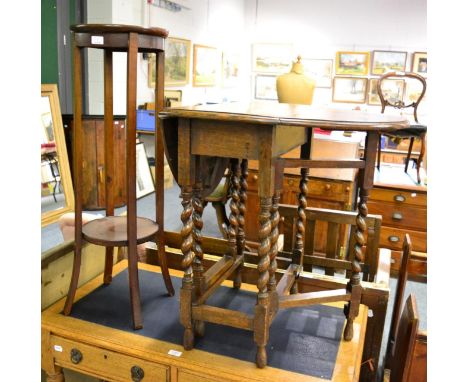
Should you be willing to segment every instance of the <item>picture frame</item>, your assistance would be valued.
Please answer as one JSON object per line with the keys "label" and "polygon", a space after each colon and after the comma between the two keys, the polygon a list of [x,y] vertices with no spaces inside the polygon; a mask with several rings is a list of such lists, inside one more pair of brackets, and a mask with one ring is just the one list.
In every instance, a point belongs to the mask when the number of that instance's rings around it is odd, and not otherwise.
{"label": "picture frame", "polygon": [[210,87],[216,85],[219,73],[220,59],[218,51],[215,47],[194,44],[193,51],[193,87]]}
{"label": "picture frame", "polygon": [[239,84],[239,76],[240,58],[240,54],[231,52],[222,52],[222,87],[226,88],[230,88],[235,87]]}
{"label": "picture frame", "polygon": [[270,73],[281,74],[290,70],[294,58],[293,55],[293,44],[260,43],[252,44],[252,68],[253,72],[262,73]]}
{"label": "picture frame", "polygon": [[[405,86],[405,79],[384,79],[382,83],[382,89],[387,99],[394,103],[398,100],[402,102],[404,98]],[[380,106],[381,104],[377,89],[378,78],[372,78],[369,80],[368,93],[367,104],[372,105],[376,105]]]}
{"label": "picture frame", "polygon": [[154,192],[155,192],[155,187],[154,182],[143,142],[136,143],[136,199],[139,199]]}
{"label": "picture frame", "polygon": [[[410,79],[406,79],[405,84],[405,90],[404,99],[405,103],[409,103],[416,102],[420,96],[422,92],[423,88],[422,84],[419,80],[408,78]],[[425,94],[421,102],[421,103],[425,101],[426,98],[428,93],[427,94],[427,90]]]}
{"label": "picture frame", "polygon": [[370,52],[341,51],[336,52],[335,69],[335,75],[349,75],[364,76],[368,75],[369,69],[369,62]]}
{"label": "picture frame", "polygon": [[412,64],[412,72],[419,74],[425,77],[427,76],[427,52],[415,52],[413,53]]}
{"label": "picture frame", "polygon": [[[41,225],[42,227],[55,222],[65,213],[73,211],[75,206],[74,193],[70,166],[68,158],[65,136],[63,125],[58,92],[58,88],[56,84],[41,84],[41,99],[40,106],[41,122],[39,127],[41,130],[41,175],[44,175],[43,180],[59,179],[61,192],[63,195],[63,202],[57,203],[55,209],[47,208],[41,197]],[[57,177],[54,177],[51,170],[50,163],[51,161],[57,173]],[[47,168],[44,170],[42,164],[45,160],[49,162]],[[41,181],[41,189],[43,185]]]}
{"label": "picture frame", "polygon": [[374,50],[372,54],[372,58],[371,75],[382,75],[389,72],[396,71],[402,72],[406,71],[407,52],[401,51],[392,51]]}
{"label": "picture frame", "polygon": [[165,90],[164,93],[164,106],[167,107],[181,106],[182,100],[182,90]]}
{"label": "picture frame", "polygon": [[333,59],[320,59],[302,58],[301,61],[304,67],[304,74],[314,79],[316,83],[315,86],[317,88],[331,88],[332,84],[333,66]]}
{"label": "picture frame", "polygon": [[[185,39],[170,37],[166,39],[165,60],[164,70],[165,78],[165,87],[183,86],[189,84],[191,51],[191,41]],[[148,87],[155,88],[156,72],[156,55],[153,53],[148,55]]]}
{"label": "picture frame", "polygon": [[365,103],[367,94],[367,87],[368,79],[361,77],[334,77],[333,82],[332,101],[342,103]]}
{"label": "picture frame", "polygon": [[255,77],[255,81],[254,98],[261,100],[278,100],[276,88],[276,80],[277,76],[269,74],[257,74]]}

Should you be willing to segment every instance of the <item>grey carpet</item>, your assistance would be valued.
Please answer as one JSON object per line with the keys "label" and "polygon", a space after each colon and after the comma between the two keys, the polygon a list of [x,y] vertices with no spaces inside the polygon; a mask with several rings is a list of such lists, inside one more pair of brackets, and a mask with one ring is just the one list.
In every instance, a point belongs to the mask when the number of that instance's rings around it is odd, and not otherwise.
{"label": "grey carpet", "polygon": [[[172,343],[181,345],[184,331],[179,321],[179,292],[181,285],[181,278],[172,277],[176,293],[174,297],[167,296],[161,274],[139,270],[142,312],[144,327],[136,331],[132,329],[130,302],[128,284],[128,273],[126,269],[115,277],[110,285],[100,287],[73,305],[72,317]],[[344,317],[342,309],[328,306],[317,305],[309,307],[289,309],[279,311],[270,329],[270,338],[267,348],[269,366],[304,374],[328,379],[332,377],[344,323]],[[250,362],[255,362],[256,347],[253,337],[253,332],[222,325],[206,323],[205,336],[196,339],[195,348],[201,350]],[[207,302],[208,305],[240,311],[252,315],[256,300],[256,293],[242,290],[237,290],[221,286]]]}

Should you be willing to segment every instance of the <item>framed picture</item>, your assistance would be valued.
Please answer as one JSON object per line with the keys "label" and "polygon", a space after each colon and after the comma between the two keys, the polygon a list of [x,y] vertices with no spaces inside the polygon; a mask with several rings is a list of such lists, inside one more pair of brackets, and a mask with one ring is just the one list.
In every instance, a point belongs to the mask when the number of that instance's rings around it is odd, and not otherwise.
{"label": "framed picture", "polygon": [[222,57],[222,87],[234,87],[238,85],[239,75],[240,55],[237,53],[223,52]]}
{"label": "framed picture", "polygon": [[[415,79],[406,79],[405,93],[404,97],[405,103],[409,103],[416,102],[420,96],[422,92],[423,87],[421,82]],[[425,94],[425,95],[421,101],[422,102],[426,99],[427,95],[427,90]]]}
{"label": "framed picture", "polygon": [[182,90],[165,90],[164,93],[164,106],[167,107],[181,106],[182,98]]}
{"label": "framed picture", "polygon": [[182,86],[189,83],[190,60],[191,54],[191,41],[183,39],[169,37],[166,41],[165,62],[165,86]]}
{"label": "framed picture", "polygon": [[146,151],[142,142],[136,144],[136,198],[138,199],[151,193],[155,191],[154,183],[146,154]]}
{"label": "framed picture", "polygon": [[[189,83],[190,57],[191,41],[177,38],[169,38],[166,40],[165,63],[165,87],[178,86],[183,86]],[[153,88],[155,87],[156,75],[156,54],[149,54],[148,63],[148,87]]]}
{"label": "framed picture", "polygon": [[406,68],[407,52],[391,51],[386,51],[374,50],[373,54],[371,74],[376,75],[382,75],[388,72],[395,71],[400,71],[404,72]]}
{"label": "framed picture", "polygon": [[304,67],[304,71],[306,75],[315,79],[316,83],[316,87],[323,88],[331,88],[332,84],[333,63],[333,59],[310,59],[304,58],[300,60],[302,61]]}
{"label": "framed picture", "polygon": [[264,100],[277,100],[276,81],[277,75],[269,75],[257,74],[255,78],[255,91],[254,98]]}
{"label": "framed picture", "polygon": [[220,57],[216,48],[200,45],[194,45],[193,72],[193,86],[205,86],[207,87],[216,85],[220,61]]}
{"label": "framed picture", "polygon": [[367,78],[343,77],[334,77],[333,84],[333,91],[332,100],[333,102],[356,103],[365,103],[366,99],[367,83],[368,82]]}
{"label": "framed picture", "polygon": [[[405,80],[399,79],[385,79],[382,83],[382,90],[386,99],[395,104],[396,100],[403,101],[405,85]],[[366,102],[370,105],[381,105],[380,99],[378,93],[377,88],[378,78],[372,78],[369,82],[368,101]]]}
{"label": "framed picture", "polygon": [[335,74],[340,75],[351,75],[364,76],[368,74],[369,70],[369,52],[351,52],[341,51],[336,53],[336,61]]}
{"label": "framed picture", "polygon": [[263,43],[259,44],[253,44],[252,50],[253,64],[253,72],[272,73],[280,74],[287,72],[291,67],[293,59],[293,44],[284,44]]}
{"label": "framed picture", "polygon": [[412,68],[412,72],[414,72],[423,76],[427,76],[427,52],[414,52],[413,55]]}

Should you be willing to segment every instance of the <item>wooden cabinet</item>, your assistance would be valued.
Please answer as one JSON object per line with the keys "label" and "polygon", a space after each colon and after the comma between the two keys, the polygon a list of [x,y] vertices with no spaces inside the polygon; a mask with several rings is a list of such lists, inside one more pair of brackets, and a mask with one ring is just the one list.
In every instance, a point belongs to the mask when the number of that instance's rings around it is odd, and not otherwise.
{"label": "wooden cabinet", "polygon": [[[310,177],[308,182],[307,205],[312,207],[341,210],[352,210],[353,203],[355,198],[355,182],[350,180],[338,180],[314,177]],[[259,207],[258,186],[258,171],[250,168],[248,179],[245,227],[246,235],[246,239],[250,241],[257,241],[259,229],[258,218]],[[296,205],[299,192],[299,188],[300,176],[295,174],[287,173],[284,175],[283,188],[280,203]],[[315,251],[325,253],[326,245],[326,223],[322,222],[317,222],[314,247]],[[346,233],[342,231],[341,236],[344,243]]]}
{"label": "wooden cabinet", "polygon": [[[83,183],[82,187],[83,197],[83,208],[88,210],[105,209],[105,186],[104,171],[105,167],[104,144],[104,121],[103,116],[98,116],[90,115],[88,116],[83,116],[82,124],[83,130]],[[123,206],[126,199],[126,194],[125,175],[126,171],[125,132],[125,116],[114,116],[114,202],[116,207]],[[73,115],[64,115],[62,116],[68,151],[72,170],[72,179],[73,177]]]}
{"label": "wooden cabinet", "polygon": [[404,236],[407,232],[410,235],[413,246],[413,255],[410,260],[409,269],[409,274],[414,277],[419,278],[426,278],[427,272],[427,254],[427,192],[426,187],[418,186],[389,185],[376,183],[370,193],[368,205],[369,213],[382,215],[382,225],[379,245],[383,248],[387,248],[392,250],[392,263],[391,268],[394,274],[399,270],[399,266]]}

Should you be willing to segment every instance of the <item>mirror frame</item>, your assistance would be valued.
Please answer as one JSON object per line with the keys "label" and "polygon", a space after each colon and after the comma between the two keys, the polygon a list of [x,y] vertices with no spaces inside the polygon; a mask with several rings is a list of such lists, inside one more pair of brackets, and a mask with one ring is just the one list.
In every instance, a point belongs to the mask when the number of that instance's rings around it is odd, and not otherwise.
{"label": "mirror frame", "polygon": [[56,210],[48,211],[41,214],[41,227],[56,222],[62,214],[69,212],[74,211],[74,195],[70,169],[66,145],[63,126],[59,100],[58,95],[58,89],[56,84],[41,84],[41,97],[48,96],[50,105],[57,154],[59,165],[61,184],[65,198],[65,206]]}

